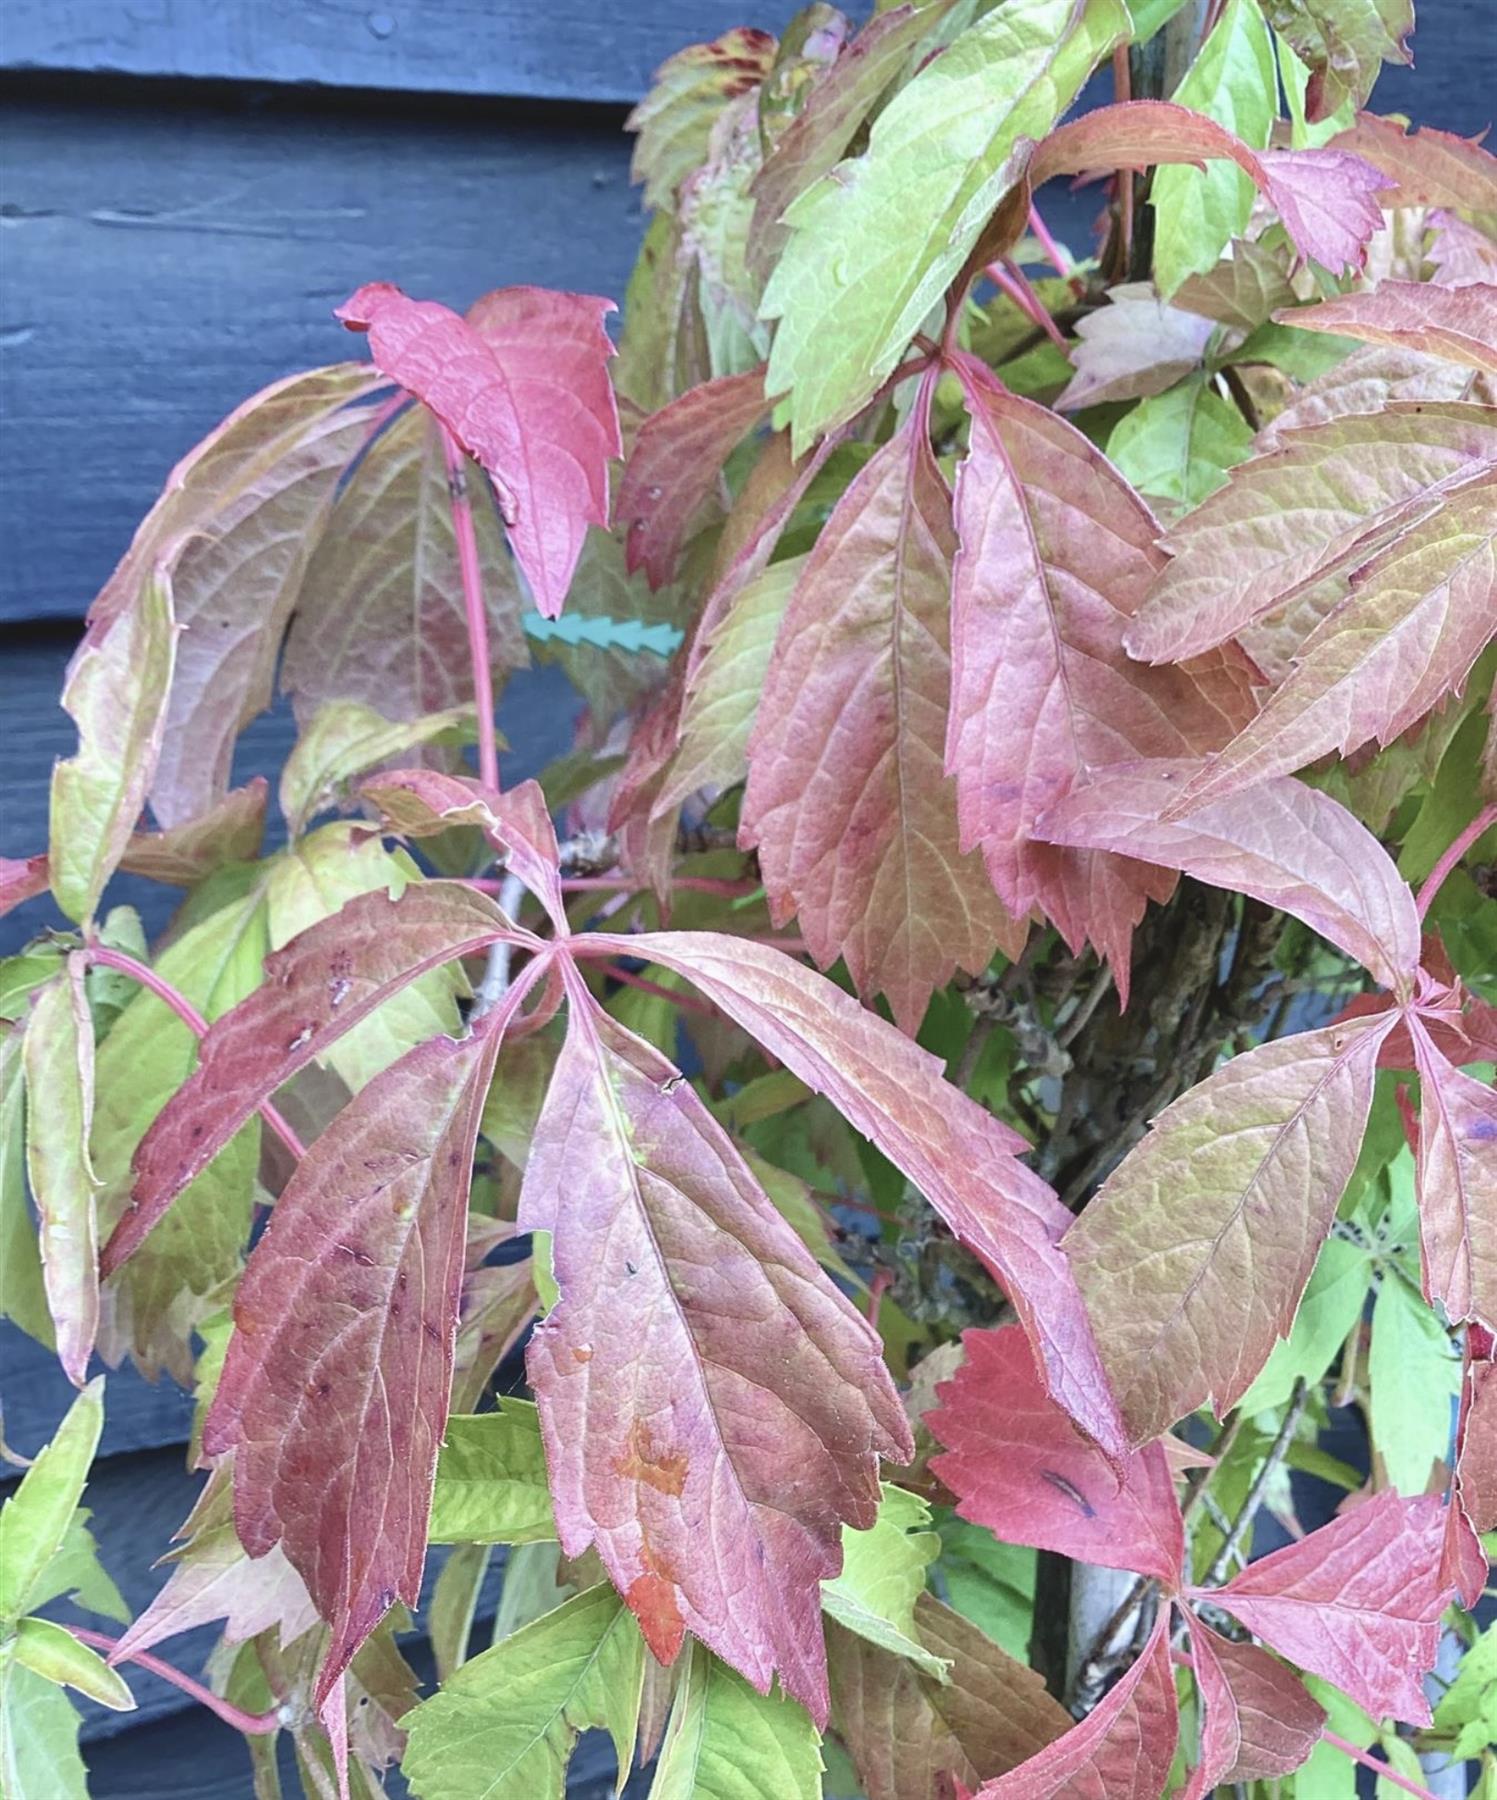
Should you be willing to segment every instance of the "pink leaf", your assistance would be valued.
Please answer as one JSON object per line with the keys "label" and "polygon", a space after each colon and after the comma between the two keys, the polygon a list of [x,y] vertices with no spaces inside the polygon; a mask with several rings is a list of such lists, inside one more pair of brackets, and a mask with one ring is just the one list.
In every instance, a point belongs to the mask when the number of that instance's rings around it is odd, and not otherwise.
{"label": "pink leaf", "polygon": [[[313,1145],[276,1204],[269,1228],[252,1254],[235,1299],[235,1328],[202,1438],[208,1455],[234,1454],[235,1529],[250,1556],[265,1556],[279,1543],[332,1631],[314,1697],[322,1705],[361,1644],[397,1599],[412,1608],[418,1601],[432,1486],[447,1411],[466,1234],[467,1199],[478,1123],[505,1020],[497,1011],[490,1026],[460,1042],[440,1037],[422,1044],[369,1083]],[[524,990],[516,986],[505,998],[512,1007]]]}
{"label": "pink leaf", "polygon": [[1058,843],[1110,851],[1179,870],[1199,880],[1251,896],[1297,917],[1364,965],[1382,985],[1407,997],[1420,963],[1422,935],[1413,896],[1381,844],[1345,807],[1328,795],[1286,777],[1272,780],[1176,819],[1167,819],[1196,765],[1140,761],[1104,771],[1055,805],[1039,823],[1038,832]]}
{"label": "pink leaf", "polygon": [[370,283],[335,311],[350,329],[369,332],[372,357],[381,371],[425,403],[493,479],[516,558],[529,580],[538,610],[554,619],[562,608],[588,525],[608,523],[608,462],[622,452],[617,415],[605,362],[613,351],[602,322],[613,303],[602,299],[522,287],[497,290],[476,303],[466,320],[436,302],[412,301],[389,283]]}
{"label": "pink leaf", "polygon": [[982,1786],[973,1800],[1157,1800],[1165,1791],[1178,1737],[1178,1711],[1169,1648],[1170,1607],[1162,1605],[1148,1641],[1137,1661],[1083,1721],[1014,1771]]}
{"label": "pink leaf", "polygon": [[675,578],[683,543],[719,483],[723,465],[734,448],[767,414],[762,367],[745,374],[726,376],[695,386],[647,419],[638,433],[619,490],[616,511],[618,523],[626,530],[625,553],[630,572],[643,568],[652,588],[663,588]]}
{"label": "pink leaf", "polygon": [[175,1198],[266,1099],[376,1007],[430,969],[475,953],[514,930],[491,900],[461,884],[435,881],[412,884],[397,902],[381,891],[358,896],[337,913],[301,934],[265,961],[266,981],[243,1002],[214,1022],[201,1043],[197,1069],[155,1120],[135,1153],[135,1191],[101,1255],[101,1271],[111,1273],[137,1246]]}
{"label": "pink leaf", "polygon": [[517,1219],[521,1230],[552,1232],[552,1265],[561,1297],[531,1339],[527,1368],[539,1402],[558,1529],[569,1556],[594,1544],[659,1661],[673,1662],[688,1629],[765,1692],[773,1675],[825,1725],[828,1702],[818,1583],[840,1570],[840,1526],[871,1527],[878,1507],[878,1455],[904,1462],[913,1453],[908,1427],[874,1332],[824,1275],[691,1087],[670,1063],[603,1013],[574,972],[568,970],[569,1027],[531,1147]]}
{"label": "pink leaf", "polygon": [[1441,1575],[1444,1506],[1437,1496],[1408,1499],[1384,1490],[1302,1539],[1253,1563],[1224,1588],[1198,1595],[1229,1611],[1274,1649],[1343,1690],[1376,1718],[1390,1716],[1415,1725],[1429,1722],[1431,1709],[1421,1684],[1437,1656],[1441,1616],[1452,1592]]}
{"label": "pink leaf", "polygon": [[222,1637],[227,1644],[241,1643],[273,1629],[282,1648],[316,1625],[318,1616],[304,1582],[278,1545],[260,1558],[249,1557],[229,1524],[203,1535],[182,1551],[165,1584],[120,1640],[110,1659],[120,1663],[164,1640],[204,1624],[223,1620]]}
{"label": "pink leaf", "polygon": [[1371,1104],[1377,1052],[1392,1018],[1269,1041],[1239,1054],[1164,1110],[1079,1217],[1064,1239],[1132,1442],[1145,1443],[1208,1400],[1220,1417],[1246,1392],[1280,1336],[1287,1336],[1303,1291],[1358,1156]]}
{"label": "pink leaf", "polygon": [[1129,940],[1149,898],[1167,899],[1174,880],[1119,858],[1051,849],[1033,839],[1035,820],[1091,769],[1137,755],[1188,755],[1222,744],[1235,728],[1188,670],[1172,669],[1164,682],[1151,679],[1123,652],[1123,631],[1162,567],[1153,515],[1123,479],[1082,434],[1042,406],[1006,393],[972,360],[961,363],[972,420],[971,445],[956,482],[956,522],[961,541],[951,588],[953,663],[944,765],[955,774],[962,847],[980,846],[997,893],[1015,917],[1041,907],[1076,951],[1089,936],[1112,962],[1126,996]]}
{"label": "pink leaf", "polygon": [[1325,1711],[1313,1701],[1298,1678],[1261,1648],[1224,1638],[1192,1617],[1190,1625],[1190,1655],[1204,1714],[1199,1757],[1180,1800],[1203,1800],[1221,1784],[1277,1779],[1300,1767],[1314,1751],[1326,1719]]}
{"label": "pink leaf", "polygon": [[1497,158],[1481,147],[1479,139],[1467,139],[1428,127],[1410,130],[1405,120],[1360,112],[1354,125],[1331,141],[1331,149],[1351,151],[1377,168],[1385,179],[1380,203],[1389,208],[1420,206],[1450,207],[1481,212],[1497,211]]}
{"label": "pink leaf", "polygon": [[1035,186],[1058,175],[1122,166],[1146,167],[1162,163],[1190,163],[1199,166],[1212,159],[1229,159],[1244,169],[1278,214],[1300,254],[1337,274],[1363,266],[1368,241],[1383,221],[1375,196],[1386,183],[1378,170],[1347,149],[1255,152],[1223,126],[1193,110],[1163,101],[1134,101],[1098,109],[1061,126],[1037,147],[1029,174]]}
{"label": "pink leaf", "polygon": [[0,917],[4,916],[16,907],[47,891],[50,880],[47,856],[43,853],[22,859],[0,858]]}
{"label": "pink leaf", "polygon": [[1172,662],[1221,644],[1256,620],[1334,578],[1341,580],[1438,506],[1447,492],[1497,458],[1497,425],[1488,408],[1456,402],[1430,404],[1414,401],[1394,403],[1370,415],[1345,416],[1286,435],[1274,450],[1237,466],[1224,486],[1176,526],[1164,541],[1172,559],[1125,637],[1130,654],[1151,662]]}
{"label": "pink leaf", "polygon": [[172,885],[192,888],[225,863],[254,861],[259,857],[263,840],[268,786],[266,778],[257,776],[240,788],[232,789],[203,814],[171,828],[153,832],[137,831],[128,839],[118,865],[123,871]]}
{"label": "pink leaf", "polygon": [[1181,811],[1301,767],[1334,750],[1345,757],[1371,741],[1387,746],[1462,686],[1493,634],[1492,594],[1497,591],[1497,468],[1496,463],[1451,485],[1404,529],[1351,568],[1348,594],[1303,641],[1291,671],[1252,722],[1192,780],[1176,805]]}
{"label": "pink leaf", "polygon": [[931,1469],[957,1496],[960,1515],[990,1529],[1003,1543],[1035,1545],[1079,1560],[1154,1576],[1172,1590],[1180,1581],[1184,1552],[1183,1527],[1164,1447],[1157,1442],[1128,1456],[1119,1473],[1047,1395],[1020,1327],[964,1333],[965,1360],[954,1378],[938,1386],[939,1407],[925,1418],[946,1451],[932,1459]]}
{"label": "pink leaf", "polygon": [[1420,1116],[1416,1157],[1421,1240],[1426,1297],[1439,1300],[1451,1322],[1478,1320],[1490,1329],[1497,1326],[1497,1092],[1453,1065],[1436,1046],[1424,1021],[1416,1019],[1412,1031],[1415,1059],[1420,1078]]}
{"label": "pink leaf", "polygon": [[1216,327],[1212,320],[1161,301],[1148,283],[1111,288],[1108,303],[1083,317],[1075,328],[1080,341],[1070,355],[1075,374],[1055,403],[1058,408],[1069,409],[1161,394],[1199,365],[1206,345]]}
{"label": "pink leaf", "polygon": [[1381,345],[1433,354],[1488,373],[1497,373],[1497,285],[1481,281],[1454,288],[1439,284],[1388,280],[1375,287],[1308,306],[1283,309],[1274,315],[1276,321],[1296,328],[1338,334]]}
{"label": "pink leaf", "polygon": [[478,827],[505,860],[506,865],[542,903],[561,937],[570,933],[559,875],[559,853],[554,827],[540,786],[533,779],[497,795],[473,780],[430,770],[395,770],[371,777],[361,785],[360,793],[378,807],[395,830],[418,838],[464,824]]}
{"label": "pink leaf", "polygon": [[860,993],[886,993],[900,1025],[914,1033],[932,992],[959,968],[984,969],[997,946],[1016,956],[1027,932],[999,903],[978,859],[959,847],[956,806],[941,767],[950,681],[949,604],[954,537],[948,494],[925,433],[930,381],[907,422],[852,481],[820,533],[781,623],[749,747],[749,773],[741,815],[741,841],[757,849],[776,922],[796,914],[813,955],[824,967],[842,955]]}
{"label": "pink leaf", "polygon": [[579,938],[578,951],[642,956],[682,974],[814,1090],[822,1093],[914,1183],[960,1239],[984,1261],[1017,1310],[1053,1398],[1111,1458],[1121,1458],[1125,1440],[1094,1337],[1058,1238],[1071,1218],[1051,1189],[1014,1157],[1028,1148],[1024,1140],[945,1080],[940,1062],[832,984],[771,947],[706,931]]}

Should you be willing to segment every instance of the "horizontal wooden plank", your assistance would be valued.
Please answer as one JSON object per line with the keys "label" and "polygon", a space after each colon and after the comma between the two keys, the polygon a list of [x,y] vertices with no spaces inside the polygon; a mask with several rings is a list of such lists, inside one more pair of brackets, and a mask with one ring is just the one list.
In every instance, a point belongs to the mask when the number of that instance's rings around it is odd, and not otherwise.
{"label": "horizontal wooden plank", "polygon": [[793,0],[632,0],[628,6],[601,6],[580,0],[377,0],[351,7],[332,0],[221,0],[209,7],[192,0],[161,0],[146,8],[121,0],[9,0],[0,66],[37,69],[610,102],[632,101],[643,91],[658,64],[677,50],[746,21],[777,32],[799,8]]}
{"label": "horizontal wooden plank", "polygon": [[331,309],[366,279],[392,279],[412,293],[464,305],[490,287],[521,282],[621,295],[640,235],[639,206],[627,178],[628,146],[611,118],[589,125],[516,117],[514,109],[458,107],[449,119],[388,112],[312,111],[282,95],[266,106],[53,104],[12,99],[0,122],[0,206],[5,262],[0,397],[6,428],[0,454],[0,619],[81,616],[178,457],[250,392],[290,371],[360,354],[360,345],[334,322]]}

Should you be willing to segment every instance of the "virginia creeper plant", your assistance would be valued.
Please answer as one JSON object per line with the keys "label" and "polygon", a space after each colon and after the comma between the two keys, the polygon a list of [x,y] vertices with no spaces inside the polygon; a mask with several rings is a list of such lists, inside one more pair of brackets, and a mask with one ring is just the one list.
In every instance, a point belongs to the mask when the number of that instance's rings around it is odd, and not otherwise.
{"label": "virginia creeper plant", "polygon": [[[338,309],[352,354],[252,396],[178,466],[92,610],[63,693],[80,745],[53,773],[50,844],[3,875],[8,900],[50,892],[65,920],[3,966],[3,1312],[55,1349],[80,1396],[0,1514],[0,1782],[25,1800],[86,1792],[68,1687],[128,1709],[132,1668],[155,1668],[244,1731],[265,1796],[289,1731],[308,1794],[373,1793],[396,1760],[421,1800],[559,1797],[579,1732],[602,1729],[652,1800],[1156,1800],[1169,1793],[1339,1800],[1368,1764],[1385,1793],[1497,1792],[1497,1637],[1477,1622],[1497,1516],[1497,755],[1497,161],[1478,144],[1366,110],[1381,61],[1407,61],[1408,0],[926,0],[850,21],[815,3],[778,40],[745,28],[671,58],[631,120],[649,224],[614,346],[605,299],[502,287],[462,313],[372,281]],[[190,1386],[202,1488],[156,1600],[132,1622],[96,1558],[81,1500],[105,1405],[94,1357]],[[532,655],[564,664],[584,703],[574,750],[535,780],[501,788],[494,695]],[[267,782],[230,785],[235,738],[280,684],[301,731],[280,775],[278,848],[264,849]],[[159,944],[107,892],[119,869],[184,890]],[[1095,237],[1059,244],[1042,188],[1090,181]],[[172,1663],[170,1639],[211,1620],[223,1635],[201,1683]],[[419,1611],[440,1678],[424,1695],[400,1648]],[[1321,1442],[1333,1415],[1366,1428],[1359,1468]]]}

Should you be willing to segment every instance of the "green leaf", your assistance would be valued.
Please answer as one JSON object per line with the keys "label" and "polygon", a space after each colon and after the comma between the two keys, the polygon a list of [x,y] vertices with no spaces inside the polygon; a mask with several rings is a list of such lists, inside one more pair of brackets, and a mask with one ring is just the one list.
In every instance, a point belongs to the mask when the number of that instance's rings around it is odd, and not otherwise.
{"label": "green leaf", "polygon": [[67,950],[61,944],[44,942],[35,945],[17,955],[0,960],[0,1020],[12,1022],[22,1019],[29,1008],[31,995],[59,972]]}
{"label": "green leaf", "polygon": [[1254,433],[1237,408],[1217,393],[1208,377],[1201,372],[1159,396],[1145,398],[1116,424],[1106,445],[1109,457],[1140,492],[1154,499],[1194,508],[1225,482],[1228,470],[1251,454]]}
{"label": "green leaf", "polygon": [[629,115],[625,128],[638,134],[630,170],[632,180],[645,185],[644,204],[651,209],[671,206],[683,181],[707,158],[715,126],[728,102],[768,75],[775,52],[775,40],[763,32],[740,26],[709,43],[689,45],[659,66],[648,94]]}
{"label": "green leaf", "polygon": [[85,1768],[78,1750],[79,1715],[60,1688],[27,1668],[9,1652],[0,1652],[0,1794],[7,1800],[89,1800]]}
{"label": "green leaf", "polygon": [[168,576],[161,569],[143,583],[137,598],[101,631],[92,625],[71,664],[61,703],[79,727],[78,755],[54,766],[50,801],[49,866],[52,893],[64,914],[79,922],[91,919],[106,881],[116,868],[142,809],[160,749],[174,667],[177,631]]}
{"label": "green leaf", "polygon": [[822,1608],[846,1628],[889,1651],[905,1657],[939,1679],[945,1680],[950,1664],[927,1651],[919,1640],[912,1609],[925,1586],[927,1568],[940,1550],[940,1539],[929,1528],[929,1507],[919,1496],[885,1483],[876,1524],[866,1531],[848,1529],[843,1532],[843,1569],[835,1579],[822,1583]]}
{"label": "green leaf", "polygon": [[820,1800],[822,1767],[817,1733],[804,1707],[776,1692],[760,1696],[743,1678],[693,1641],[679,1686],[651,1794],[651,1800],[765,1800]]}
{"label": "green leaf", "polygon": [[14,1493],[0,1510],[0,1620],[13,1620],[30,1611],[53,1561],[63,1547],[91,1466],[103,1423],[103,1377],[96,1377],[77,1397],[51,1440],[39,1453]]}
{"label": "green leaf", "polygon": [[435,1543],[522,1543],[556,1538],[537,1409],[532,1402],[504,1397],[496,1411],[480,1415],[450,1415],[439,1454],[429,1531],[429,1540]]}
{"label": "green leaf", "polygon": [[114,1581],[99,1561],[98,1549],[89,1525],[90,1511],[80,1506],[72,1515],[61,1547],[47,1567],[32,1594],[30,1604],[33,1609],[39,1609],[55,1598],[65,1595],[77,1606],[120,1623],[129,1623],[130,1612]]}
{"label": "green leaf", "polygon": [[939,1526],[942,1545],[940,1568],[950,1605],[1017,1660],[1027,1661],[1033,1623],[1037,1554],[1032,1548],[1001,1543],[988,1529],[951,1516]]}
{"label": "green leaf", "polygon": [[797,455],[821,432],[852,417],[881,384],[960,270],[989,216],[1020,173],[1014,156],[1019,138],[1041,139],[1073,99],[1097,62],[1132,31],[1122,0],[1088,0],[1078,19],[1075,0],[1010,0],[972,25],[893,96],[874,123],[865,155],[844,161],[795,200],[786,215],[791,237],[765,291],[762,315],[778,320],[766,382],[769,394],[788,396],[780,411],[790,422]]}
{"label": "green leaf", "polygon": [[402,1767],[415,1796],[429,1800],[561,1800],[566,1767],[580,1731],[591,1727],[609,1730],[623,1770],[631,1763],[644,1670],[644,1644],[632,1617],[612,1588],[602,1583],[583,1592],[463,1665],[436,1696],[413,1709],[402,1721],[410,1736]]}
{"label": "green leaf", "polygon": [[62,1366],[73,1384],[81,1386],[97,1333],[99,1318],[97,1181],[88,1150],[94,1099],[94,1034],[84,986],[85,963],[81,953],[74,952],[57,981],[40,991],[27,1024],[22,1053],[26,1091],[34,1098],[26,1110],[26,1169],[38,1212],[43,1281]]}
{"label": "green leaf", "polygon": [[1497,1624],[1492,1624],[1464,1654],[1454,1682],[1440,1699],[1433,1716],[1436,1730],[1456,1734],[1450,1753],[1452,1761],[1478,1757],[1497,1743]]}
{"label": "green leaf", "polygon": [[47,1305],[36,1226],[27,1200],[25,1177],[24,1078],[21,1031],[13,1030],[0,1035],[0,1316],[10,1318],[29,1335],[50,1348],[55,1348],[55,1333]]}
{"label": "green leaf", "polygon": [[[154,1375],[164,1369],[188,1386],[193,1373],[192,1331],[222,1304],[215,1292],[236,1273],[250,1228],[261,1137],[260,1121],[253,1117],[181,1195],[124,1266],[114,1284],[113,1342],[130,1349],[144,1370]],[[100,1206],[104,1229],[112,1229],[129,1200],[133,1183],[132,1158],[147,1128],[197,1065],[197,1036],[163,1000],[141,987],[97,1052],[97,1092],[91,1140],[93,1162],[101,1184]],[[263,880],[175,937],[156,959],[157,974],[213,1022],[259,985],[269,940]]]}
{"label": "green leaf", "polygon": [[[270,944],[277,951],[306,928],[340,911],[346,902],[363,893],[382,891],[397,899],[408,883],[422,878],[415,864],[404,852],[391,853],[364,827],[350,822],[329,824],[303,837],[270,867],[267,891]],[[460,1021],[455,997],[466,990],[460,968],[452,965],[428,971],[402,989],[328,1049],[325,1060],[355,1093],[415,1044],[439,1035],[456,1036]]]}
{"label": "green leaf", "polygon": [[[1246,231],[1256,193],[1250,176],[1226,159],[1213,161],[1203,170],[1178,164],[1156,169],[1149,199],[1155,210],[1155,277],[1160,293],[1167,299],[1189,275],[1210,271],[1231,238]],[[1172,99],[1203,114],[1231,130],[1252,149],[1265,149],[1276,113],[1277,80],[1272,40],[1256,0],[1231,0]]]}
{"label": "green leaf", "polygon": [[1293,84],[1286,71],[1286,88],[1304,100],[1304,111],[1313,125],[1366,104],[1384,61],[1407,65],[1413,60],[1404,42],[1415,26],[1412,0],[1259,0],[1269,22],[1292,49],[1308,74]]}
{"label": "green leaf", "polygon": [[415,748],[431,744],[458,745],[474,737],[474,708],[456,707],[401,722],[387,719],[372,707],[355,700],[335,700],[320,706],[304,729],[282,768],[279,790],[280,805],[293,835],[301,834],[312,815],[338,804],[352,778],[380,766],[390,764]]}
{"label": "green leaf", "polygon": [[1365,1251],[1352,1241],[1332,1236],[1322,1248],[1295,1317],[1290,1335],[1277,1343],[1262,1370],[1239,1404],[1243,1412],[1254,1413],[1277,1409],[1288,1401],[1299,1378],[1313,1385],[1323,1378],[1361,1313],[1371,1279],[1372,1265]]}
{"label": "green leaf", "polygon": [[27,1616],[18,1622],[12,1652],[25,1667],[59,1685],[67,1685],[113,1711],[133,1711],[137,1703],[126,1682],[97,1653],[61,1625],[45,1619]]}
{"label": "green leaf", "polygon": [[1460,1390],[1461,1366],[1448,1336],[1431,1309],[1392,1272],[1385,1275],[1374,1306],[1369,1361],[1370,1421],[1373,1444],[1394,1486],[1403,1494],[1417,1496],[1425,1492],[1434,1462],[1448,1455],[1453,1425],[1452,1401]]}
{"label": "green leaf", "polygon": [[467,1658],[477,1606],[491,1557],[491,1547],[486,1544],[467,1544],[456,1547],[442,1564],[425,1611],[425,1621],[436,1664],[438,1682],[445,1684]]}

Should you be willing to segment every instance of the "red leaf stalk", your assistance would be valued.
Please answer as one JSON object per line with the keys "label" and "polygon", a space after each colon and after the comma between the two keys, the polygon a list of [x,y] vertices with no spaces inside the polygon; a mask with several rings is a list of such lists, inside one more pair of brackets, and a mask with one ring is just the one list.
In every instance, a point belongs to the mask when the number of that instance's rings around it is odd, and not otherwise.
{"label": "red leaf stalk", "polygon": [[1447,877],[1474,843],[1497,822],[1497,803],[1486,807],[1451,844],[1438,860],[1419,892],[1417,899],[1417,911],[1422,920]]}
{"label": "red leaf stalk", "polygon": [[[148,966],[125,953],[93,942],[87,948],[88,960],[95,965],[109,967],[129,976],[158,997],[201,1039],[209,1029],[208,1022],[190,1001]],[[305,1155],[305,1148],[296,1132],[271,1102],[266,1101],[259,1108],[260,1116],[298,1161]]]}
{"label": "red leaf stalk", "polygon": [[1403,1775],[1384,1762],[1327,1728],[1322,1734],[1325,1741],[1359,1764],[1376,1772],[1379,1778],[1423,1800],[1436,1800],[1430,1789]]}
{"label": "red leaf stalk", "polygon": [[479,777],[485,787],[497,793],[500,789],[494,711],[494,698],[487,623],[476,537],[463,453],[445,424],[441,430],[463,591],[478,720]]}
{"label": "red leaf stalk", "polygon": [[[270,1735],[280,1730],[283,1724],[278,1708],[264,1714],[251,1714],[215,1694],[193,1678],[149,1652],[135,1651],[118,1660],[133,1663],[165,1680],[205,1706],[231,1727],[248,1735]],[[80,1642],[106,1653],[111,1660],[120,1640],[87,1628],[69,1625],[67,1629]]]}

